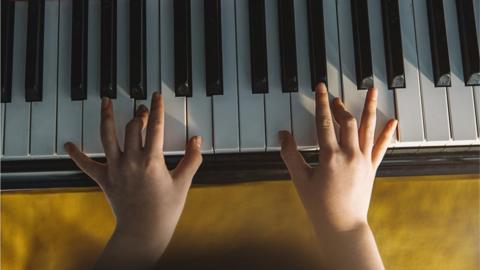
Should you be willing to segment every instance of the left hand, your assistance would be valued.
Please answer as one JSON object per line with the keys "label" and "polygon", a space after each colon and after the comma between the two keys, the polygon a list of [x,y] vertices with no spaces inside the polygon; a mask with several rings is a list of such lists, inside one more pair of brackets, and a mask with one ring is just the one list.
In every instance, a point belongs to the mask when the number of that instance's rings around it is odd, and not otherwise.
{"label": "left hand", "polygon": [[[92,160],[83,153],[72,143],[65,144],[65,149],[79,168],[94,180],[104,192],[113,210],[117,222],[114,235],[119,234],[133,240],[138,239],[144,242],[140,245],[150,245],[160,255],[166,247],[173,233],[182,211],[192,179],[202,162],[202,157],[200,151],[201,137],[194,137],[188,141],[185,156],[174,170],[169,171],[166,166],[163,153],[164,135],[164,110],[163,99],[159,93],[155,92],[152,97],[151,112],[143,105],[138,106],[135,117],[126,125],[124,152],[120,149],[116,134],[112,103],[108,98],[102,98],[101,119],[101,137],[105,152],[107,163],[103,164]],[[146,127],[145,146],[142,142],[142,131]]]}

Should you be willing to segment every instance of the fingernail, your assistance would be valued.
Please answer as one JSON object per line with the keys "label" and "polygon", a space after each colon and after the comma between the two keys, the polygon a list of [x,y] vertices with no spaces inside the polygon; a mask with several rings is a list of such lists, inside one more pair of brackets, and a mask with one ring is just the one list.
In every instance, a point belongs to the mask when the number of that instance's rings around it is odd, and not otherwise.
{"label": "fingernail", "polygon": [[398,124],[398,120],[396,119],[395,118],[393,122],[392,120],[392,126],[396,126]]}
{"label": "fingernail", "polygon": [[152,99],[159,99],[161,95],[159,91],[156,91],[154,92],[152,97],[154,98]]}
{"label": "fingernail", "polygon": [[67,153],[69,153],[72,149],[72,143],[70,142],[68,142],[64,144],[64,148]]}
{"label": "fingernail", "polygon": [[148,111],[148,108],[144,105],[142,104],[138,106],[137,111],[137,115],[142,114]]}
{"label": "fingernail", "polygon": [[371,98],[375,100],[376,100],[377,96],[378,96],[378,92],[376,88],[371,88],[370,91],[372,92],[371,96],[372,94]]}
{"label": "fingernail", "polygon": [[278,132],[278,136],[281,143],[283,143],[287,135],[287,131],[283,130],[282,130]]}
{"label": "fingernail", "polygon": [[106,108],[108,106],[109,98],[107,97],[103,97],[102,100],[101,104],[102,108]]}
{"label": "fingernail", "polygon": [[321,82],[319,85],[319,92],[321,93],[325,93],[327,92],[325,83]]}
{"label": "fingernail", "polygon": [[195,136],[193,139],[193,141],[194,145],[198,148],[200,148],[202,143],[202,137],[200,136]]}
{"label": "fingernail", "polygon": [[338,97],[336,97],[333,102],[335,104],[333,105],[341,106],[343,104],[340,98]]}

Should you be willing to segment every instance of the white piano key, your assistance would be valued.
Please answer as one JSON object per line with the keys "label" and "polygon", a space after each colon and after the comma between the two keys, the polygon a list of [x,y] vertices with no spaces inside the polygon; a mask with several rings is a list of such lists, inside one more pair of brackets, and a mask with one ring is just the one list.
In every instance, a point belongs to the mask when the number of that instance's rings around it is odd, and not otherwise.
{"label": "white piano key", "polygon": [[87,82],[87,98],[83,103],[83,132],[82,136],[83,140],[83,151],[92,156],[103,155],[103,148],[100,135],[101,102],[100,95],[100,39],[101,9],[101,3],[97,0],[89,0],[88,23],[88,56],[87,63],[88,67]]}
{"label": "white piano key", "polygon": [[342,74],[341,72],[339,38],[337,19],[337,7],[335,1],[328,1],[323,1],[324,15],[324,26],[326,50],[327,66],[328,92],[334,97],[338,97],[342,98]]}
{"label": "white piano key", "polygon": [[347,109],[357,120],[359,124],[360,122],[361,115],[366,94],[366,91],[360,90],[362,91],[357,90],[356,81],[355,61],[354,52],[353,35],[350,0],[338,0],[338,29],[340,40],[340,55],[342,71],[343,93],[343,100]]}
{"label": "white piano key", "polygon": [[277,0],[265,0],[265,11],[266,29],[268,74],[269,92],[265,96],[266,139],[267,151],[276,151],[280,150],[280,143],[278,137],[278,132],[281,130],[286,130],[291,131],[291,118],[290,93],[283,93],[282,89],[280,63],[280,54],[278,12],[278,4]]}
{"label": "white piano key", "polygon": [[158,0],[146,0],[146,50],[147,58],[146,56],[147,74],[147,100],[136,100],[136,106],[143,104],[149,108],[151,104],[151,98],[154,91],[160,91],[160,46],[159,13],[160,9]]}
{"label": "white piano key", "polygon": [[186,138],[186,101],[184,97],[175,97],[174,84],[174,57],[173,10],[173,0],[164,0],[160,2],[160,17],[161,21],[160,25],[161,51],[161,89],[165,107],[165,127],[164,148],[165,154],[180,154],[184,153]]}
{"label": "white piano key", "polygon": [[475,108],[477,124],[477,130],[479,138],[480,138],[480,87],[474,87],[473,93],[474,95]]}
{"label": "white piano key", "polygon": [[420,145],[424,140],[422,111],[417,58],[415,32],[415,26],[413,16],[413,11],[412,0],[399,0],[399,9],[402,38],[402,44],[404,59],[405,76],[406,88],[402,89],[395,89],[396,115],[397,113],[398,125],[397,131],[399,141],[395,146],[410,145]]}
{"label": "white piano key", "polygon": [[123,149],[125,134],[125,127],[129,121],[133,118],[134,100],[130,98],[129,75],[129,69],[130,65],[129,56],[129,19],[130,15],[129,8],[129,0],[117,0],[117,95],[116,99],[112,99],[116,128],[117,136],[121,149]]}
{"label": "white piano key", "polygon": [[315,122],[315,95],[311,88],[309,49],[309,41],[307,7],[306,1],[302,0],[294,0],[295,22],[296,48],[297,57],[298,89],[298,93],[291,93],[292,132],[295,137],[299,149],[317,149],[317,144]]}
{"label": "white piano key", "polygon": [[5,157],[26,157],[29,153],[30,129],[30,112],[31,104],[25,101],[25,72],[26,50],[27,22],[27,16],[28,6],[26,1],[17,1],[15,5],[14,36],[13,62],[12,75],[12,92],[11,103],[6,104],[5,113],[4,150]]}
{"label": "white piano key", "polygon": [[[343,86],[342,81],[343,77],[342,72],[340,54],[338,14],[337,13],[337,1],[323,1],[324,13],[324,20],[325,44],[327,63],[327,76],[328,84],[329,100],[332,101],[334,97],[338,97],[344,100],[343,93]],[[339,132],[338,126],[335,122],[335,130],[337,137]]]}
{"label": "white piano key", "polygon": [[62,0],[60,3],[59,26],[58,71],[58,87],[57,110],[57,133],[56,146],[58,155],[66,155],[63,145],[69,141],[74,143],[80,148],[82,144],[82,110],[83,100],[71,101],[71,72],[72,20],[72,0]]}
{"label": "white piano key", "polygon": [[[381,132],[390,118],[395,118],[395,106],[393,92],[388,89],[386,69],[383,28],[382,19],[381,0],[368,0],[369,23],[371,43],[372,59],[372,63],[374,79],[374,84],[378,91],[377,102],[377,113],[376,115],[377,119],[375,133],[375,139]],[[392,142],[396,141],[396,136],[393,135]]]}
{"label": "white piano key", "polygon": [[451,87],[447,88],[448,101],[450,116],[451,131],[453,140],[474,140],[477,138],[477,134],[472,87],[465,86],[463,79],[463,70],[459,39],[456,7],[455,0],[444,0],[445,24],[446,28],[451,70]]}
{"label": "white piano key", "polygon": [[45,1],[44,39],[43,56],[43,96],[41,102],[32,102],[31,109],[31,127],[30,150],[30,155],[49,156],[55,154],[56,143],[55,139],[56,131],[57,75],[58,35],[58,20],[59,0]]}
{"label": "white piano key", "polygon": [[448,141],[450,137],[449,119],[446,92],[446,88],[435,87],[433,80],[433,75],[430,44],[427,6],[426,1],[413,1],[414,9],[415,27],[415,31],[417,43],[418,64],[420,75],[420,85],[422,100],[423,117],[425,137],[427,142],[442,141]]}
{"label": "white piano key", "polygon": [[249,5],[248,1],[242,0],[236,0],[236,35],[238,78],[239,111],[240,135],[240,152],[265,151],[265,107],[264,109],[265,98],[265,94],[252,94],[251,75],[249,17]]}
{"label": "white piano key", "polygon": [[222,49],[223,95],[218,95],[212,96],[213,106],[213,127],[214,149],[215,153],[226,153],[239,152],[239,128],[238,109],[237,70],[236,47],[235,24],[235,0],[221,0],[221,25]]}
{"label": "white piano key", "polygon": [[202,136],[202,144],[201,151],[204,153],[213,153],[213,137],[212,114],[212,99],[206,95],[206,82],[205,59],[205,38],[204,15],[204,0],[191,0],[191,31],[192,65],[192,97],[187,98],[187,133],[188,137],[196,136],[198,135]]}

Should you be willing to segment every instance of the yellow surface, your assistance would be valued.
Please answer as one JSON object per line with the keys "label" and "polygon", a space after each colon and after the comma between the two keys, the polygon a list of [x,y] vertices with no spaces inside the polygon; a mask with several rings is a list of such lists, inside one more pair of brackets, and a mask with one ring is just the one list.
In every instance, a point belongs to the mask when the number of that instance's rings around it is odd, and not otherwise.
{"label": "yellow surface", "polygon": [[[196,187],[190,191],[185,210],[171,244],[165,255],[164,262],[168,269],[316,269],[318,260],[315,237],[291,182],[279,181],[222,186]],[[452,269],[480,269],[480,179],[478,175],[465,176],[440,176],[405,178],[378,178],[375,186],[369,219],[387,269],[433,269],[437,270]],[[1,232],[1,269],[13,270],[18,269],[88,269],[100,253],[114,226],[112,214],[102,194],[97,191],[40,192],[2,193]]]}

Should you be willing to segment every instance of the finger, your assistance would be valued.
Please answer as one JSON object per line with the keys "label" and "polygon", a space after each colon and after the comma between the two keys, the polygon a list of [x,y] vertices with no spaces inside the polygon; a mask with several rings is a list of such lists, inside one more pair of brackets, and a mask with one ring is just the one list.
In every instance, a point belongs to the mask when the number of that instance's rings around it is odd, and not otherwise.
{"label": "finger", "polygon": [[375,168],[377,168],[384,156],[387,149],[389,145],[398,123],[398,121],[394,119],[392,119],[388,121],[386,125],[382,131],[375,144],[372,151],[372,161],[374,165]]}
{"label": "finger", "polygon": [[69,155],[76,165],[85,173],[96,182],[99,186],[103,188],[105,183],[104,184],[105,179],[106,169],[105,165],[100,163],[93,160],[88,157],[83,153],[73,144],[73,143],[69,142],[64,145],[65,150]]}
{"label": "finger", "polygon": [[377,95],[378,94],[377,89],[373,88],[367,92],[366,97],[359,130],[359,143],[361,151],[365,154],[371,154],[374,142],[374,138],[376,122]]}
{"label": "finger", "polygon": [[340,127],[340,145],[345,148],[352,150],[358,149],[359,146],[358,141],[358,136],[357,123],[355,118],[346,109],[342,101],[338,98],[336,98],[333,103],[333,113],[335,120],[339,123]]}
{"label": "finger", "polygon": [[141,124],[142,131],[144,129],[145,129],[148,123],[149,114],[149,110],[148,109],[145,105],[141,104],[142,105],[139,105],[135,113],[135,117],[137,117],[141,119],[142,126]]}
{"label": "finger", "polygon": [[107,160],[117,158],[121,152],[117,138],[115,128],[115,124],[113,110],[113,106],[111,100],[107,97],[102,98],[101,121],[101,138]]}
{"label": "finger", "polygon": [[315,90],[316,94],[315,97],[316,104],[315,108],[316,114],[316,119],[317,135],[320,149],[333,149],[339,146],[335,136],[333,121],[331,113],[330,108],[327,89],[324,83],[320,83]]}
{"label": "finger", "polygon": [[195,136],[188,141],[185,156],[181,160],[177,166],[172,172],[172,176],[175,180],[186,181],[188,182],[191,181],[195,173],[196,173],[202,162],[202,156],[200,151],[202,142],[202,138],[199,136]]}
{"label": "finger", "polygon": [[146,106],[140,105],[137,109],[135,116],[131,121],[127,124],[125,132],[125,153],[140,151],[142,148],[142,130],[146,125],[148,117],[148,110]]}
{"label": "finger", "polygon": [[289,172],[291,177],[294,182],[303,180],[307,174],[310,167],[305,161],[303,157],[297,149],[297,145],[293,136],[287,131],[279,131],[279,138],[281,142],[281,156]]}
{"label": "finger", "polygon": [[164,108],[163,99],[159,92],[157,91],[153,94],[151,104],[151,108],[148,120],[146,137],[145,144],[145,149],[149,152],[155,154],[163,155],[164,128]]}

